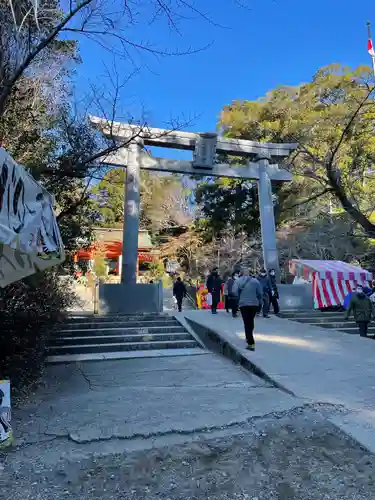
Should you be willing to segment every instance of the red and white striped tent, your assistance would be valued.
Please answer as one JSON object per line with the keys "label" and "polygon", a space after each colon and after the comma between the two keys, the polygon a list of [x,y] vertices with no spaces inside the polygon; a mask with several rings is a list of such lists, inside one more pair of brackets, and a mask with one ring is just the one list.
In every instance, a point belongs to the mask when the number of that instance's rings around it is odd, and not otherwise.
{"label": "red and white striped tent", "polygon": [[292,259],[289,263],[289,271],[295,276],[302,277],[307,280],[312,282],[314,302],[314,308],[319,309],[343,304],[346,295],[355,289],[358,283],[368,287],[372,279],[372,273],[359,267],[340,261],[310,260],[304,260]]}

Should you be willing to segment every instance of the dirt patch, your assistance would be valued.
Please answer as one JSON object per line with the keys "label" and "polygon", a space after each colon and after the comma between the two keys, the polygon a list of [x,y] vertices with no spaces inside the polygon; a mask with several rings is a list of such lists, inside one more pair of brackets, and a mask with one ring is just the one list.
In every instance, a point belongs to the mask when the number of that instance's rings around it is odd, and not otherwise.
{"label": "dirt patch", "polygon": [[375,485],[375,457],[365,449],[331,424],[315,414],[303,414],[264,421],[260,421],[241,435],[231,436],[218,440],[205,439],[185,445],[135,453],[93,458],[84,461],[64,463],[53,469],[47,469],[40,464],[19,464],[11,454],[2,466],[0,499],[25,500],[86,500],[90,499],[113,500],[190,500],[194,499],[227,500],[243,499],[252,500],[332,500],[361,500],[373,498]]}

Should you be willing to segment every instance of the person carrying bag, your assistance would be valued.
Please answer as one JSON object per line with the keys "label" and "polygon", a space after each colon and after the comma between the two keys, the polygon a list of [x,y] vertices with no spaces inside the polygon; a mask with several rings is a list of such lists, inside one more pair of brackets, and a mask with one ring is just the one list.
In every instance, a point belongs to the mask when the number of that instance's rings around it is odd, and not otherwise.
{"label": "person carrying bag", "polygon": [[254,320],[257,313],[262,308],[263,292],[262,288],[258,280],[249,276],[249,271],[245,270],[241,278],[236,281],[233,287],[233,292],[238,296],[238,303],[244,325],[246,339],[247,345],[247,349],[251,351],[255,351],[255,342],[253,333],[254,331]]}

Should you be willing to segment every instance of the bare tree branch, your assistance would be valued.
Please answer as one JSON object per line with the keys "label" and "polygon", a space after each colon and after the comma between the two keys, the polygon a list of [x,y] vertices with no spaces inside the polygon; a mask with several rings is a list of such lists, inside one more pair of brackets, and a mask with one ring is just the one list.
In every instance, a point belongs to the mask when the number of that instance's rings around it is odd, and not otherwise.
{"label": "bare tree branch", "polygon": [[16,69],[14,73],[9,80],[3,82],[0,88],[0,117],[4,114],[6,102],[14,86],[41,51],[47,47],[58,35],[74,16],[86,6],[90,4],[93,0],[82,0],[82,2],[69,12],[57,26],[43,39],[36,46]]}
{"label": "bare tree branch", "polygon": [[318,193],[317,193],[313,195],[308,198],[298,202],[292,205],[286,207],[282,210],[289,210],[302,205],[306,204],[319,198],[324,195],[333,191],[332,188],[328,187]]}

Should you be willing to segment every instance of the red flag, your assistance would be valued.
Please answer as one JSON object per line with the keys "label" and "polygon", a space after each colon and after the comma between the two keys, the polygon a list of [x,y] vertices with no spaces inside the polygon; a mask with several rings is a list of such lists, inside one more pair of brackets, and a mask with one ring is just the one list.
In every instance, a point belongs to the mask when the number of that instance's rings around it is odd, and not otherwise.
{"label": "red flag", "polygon": [[373,57],[375,57],[375,52],[374,47],[372,41],[372,40],[370,37],[368,40],[368,50],[369,54]]}

